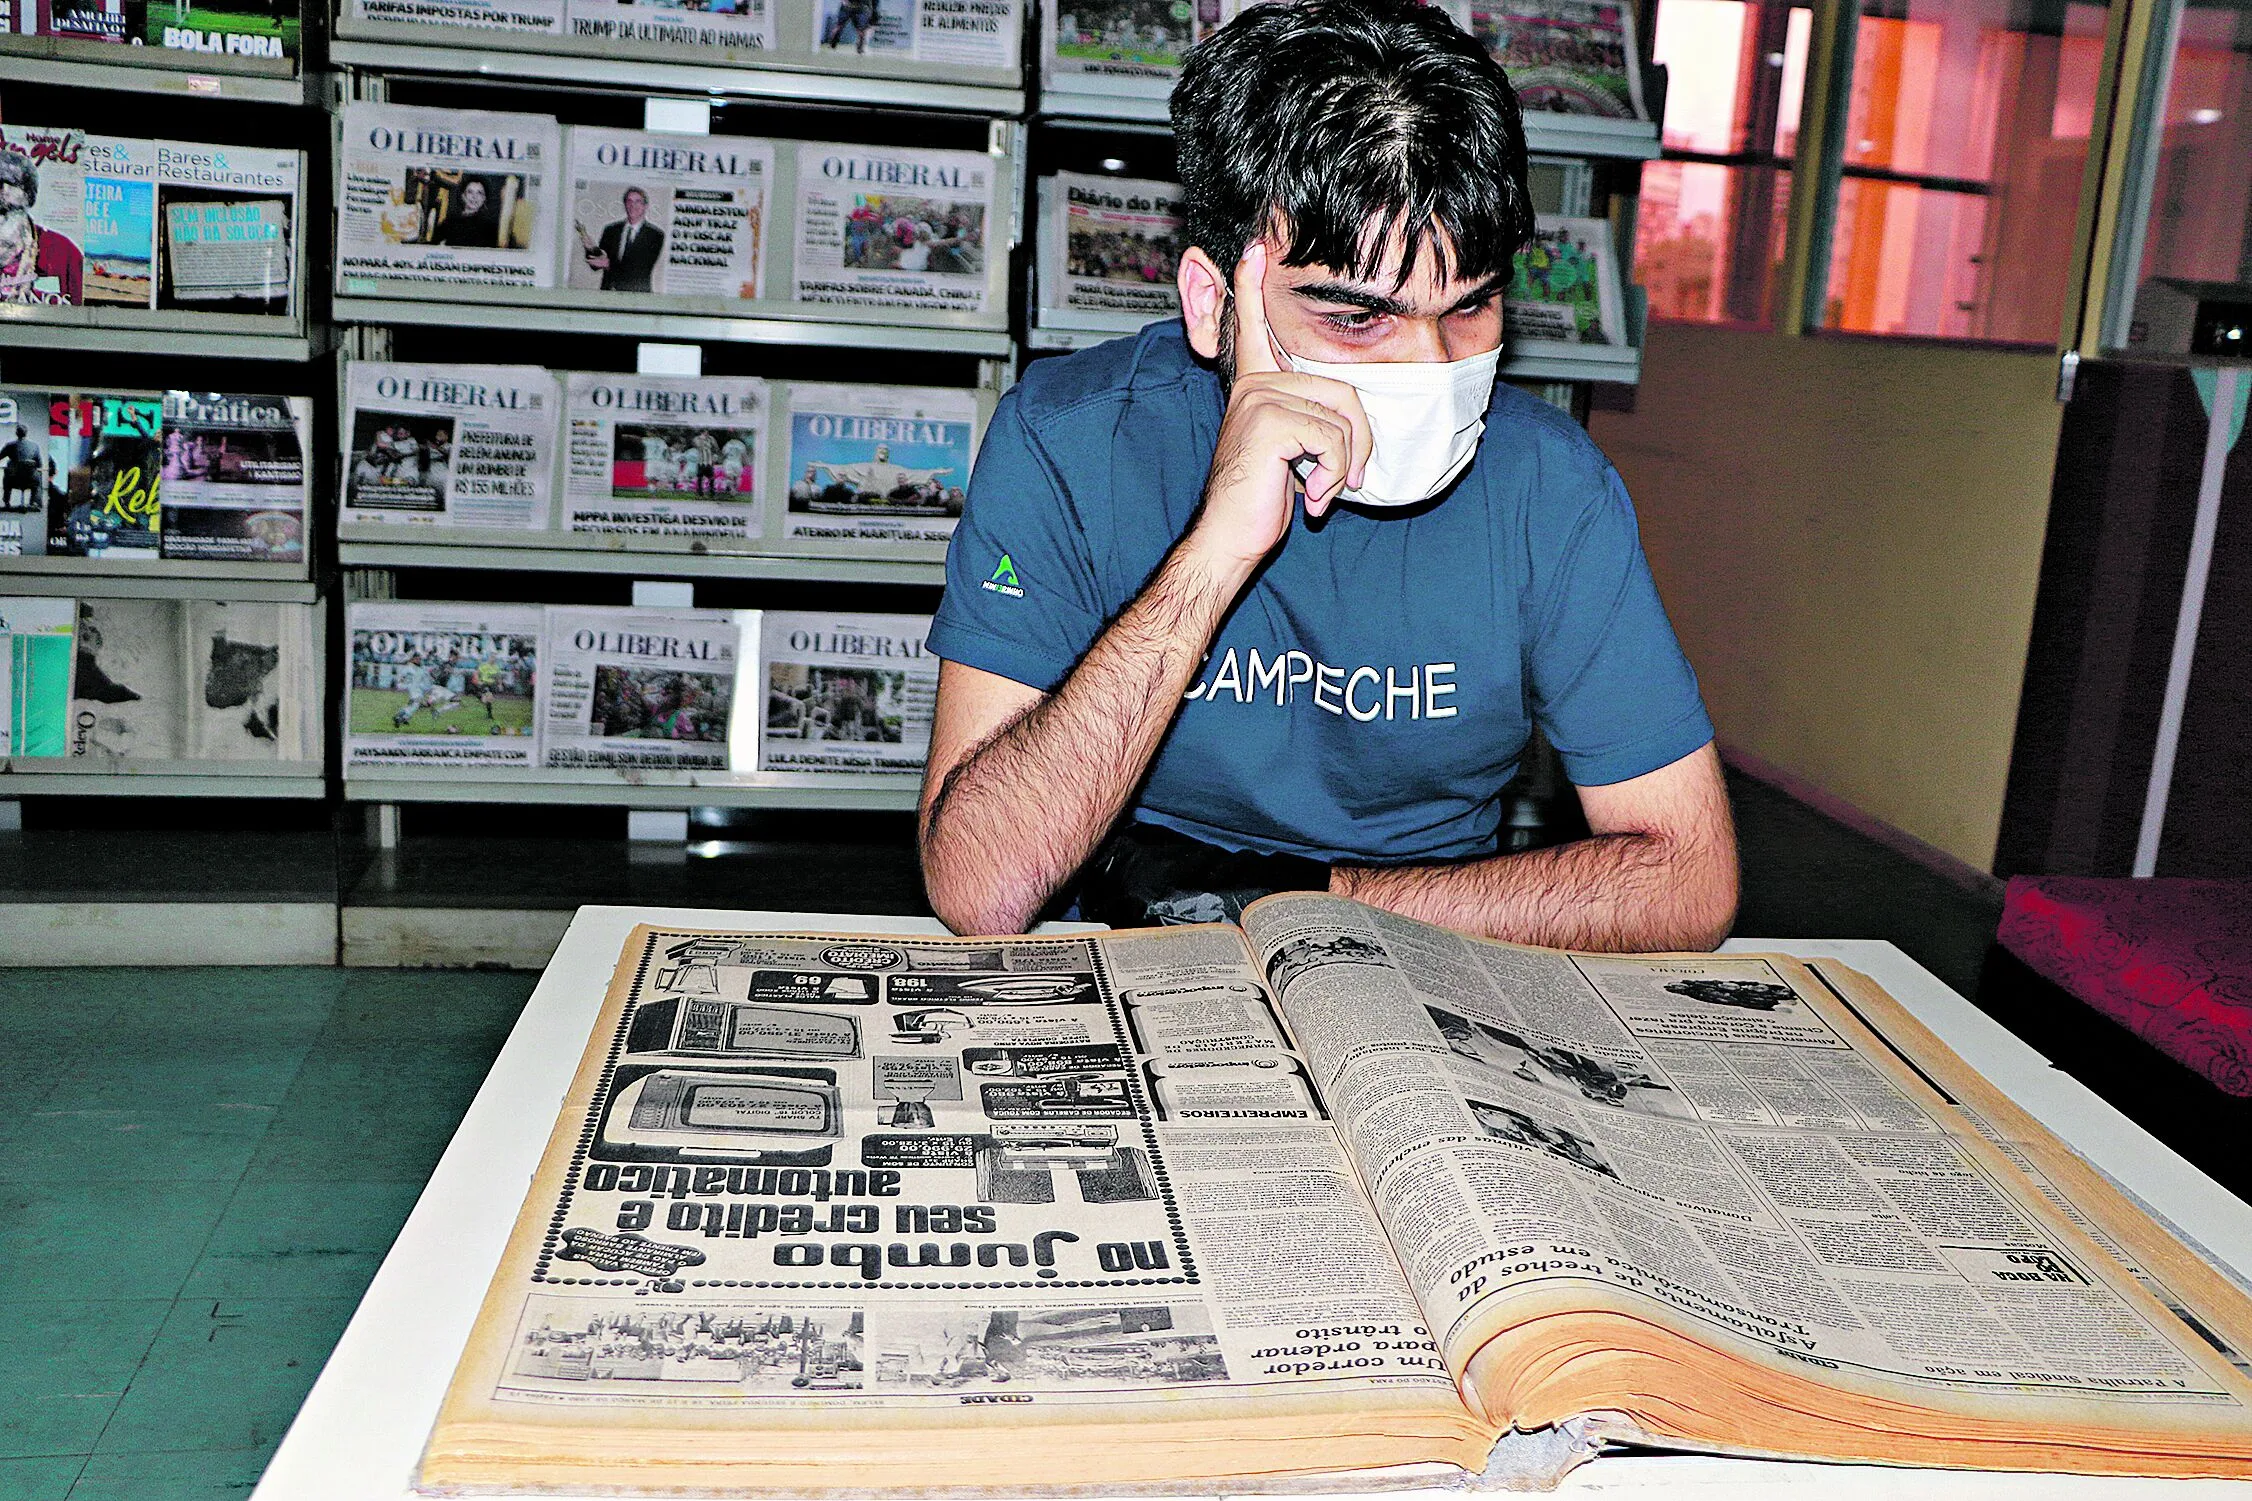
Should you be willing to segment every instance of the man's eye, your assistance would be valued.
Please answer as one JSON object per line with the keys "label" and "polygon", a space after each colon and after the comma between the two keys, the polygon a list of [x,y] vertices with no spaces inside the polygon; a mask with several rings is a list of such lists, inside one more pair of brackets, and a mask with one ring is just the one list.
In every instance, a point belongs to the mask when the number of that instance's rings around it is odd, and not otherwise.
{"label": "man's eye", "polygon": [[1491,308],[1495,299],[1494,294],[1488,294],[1459,305],[1453,311],[1453,316],[1462,317],[1472,317],[1482,314]]}
{"label": "man's eye", "polygon": [[1326,313],[1322,315],[1325,322],[1338,329],[1348,331],[1363,331],[1373,326],[1381,315],[1368,309],[1352,309]]}

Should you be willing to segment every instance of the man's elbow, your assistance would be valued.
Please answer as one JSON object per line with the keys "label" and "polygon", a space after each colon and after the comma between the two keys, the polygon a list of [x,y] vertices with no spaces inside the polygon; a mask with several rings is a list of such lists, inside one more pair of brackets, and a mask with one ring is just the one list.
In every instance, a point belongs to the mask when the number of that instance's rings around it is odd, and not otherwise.
{"label": "man's elbow", "polygon": [[1732,933],[1740,898],[1740,871],[1732,837],[1717,847],[1705,846],[1678,863],[1673,932],[1661,947],[1700,952],[1714,950]]}

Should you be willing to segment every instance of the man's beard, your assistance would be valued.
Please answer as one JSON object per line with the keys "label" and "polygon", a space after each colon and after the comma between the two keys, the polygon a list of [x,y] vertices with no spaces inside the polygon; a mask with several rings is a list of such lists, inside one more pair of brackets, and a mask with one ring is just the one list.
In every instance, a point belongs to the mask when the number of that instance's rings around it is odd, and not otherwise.
{"label": "man's beard", "polygon": [[1224,399],[1231,396],[1237,349],[1237,317],[1232,291],[1223,294],[1218,320],[1218,343],[1215,364],[1215,372],[1221,385]]}

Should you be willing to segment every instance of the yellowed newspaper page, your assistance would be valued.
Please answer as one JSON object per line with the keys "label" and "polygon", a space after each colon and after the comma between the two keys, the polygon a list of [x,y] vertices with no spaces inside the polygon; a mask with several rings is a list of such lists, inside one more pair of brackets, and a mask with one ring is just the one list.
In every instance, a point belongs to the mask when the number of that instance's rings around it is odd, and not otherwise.
{"label": "yellowed newspaper page", "polygon": [[1803,966],[1775,956],[1589,956],[1488,943],[1328,897],[1275,897],[1247,911],[1245,926],[1443,1348],[1462,1367],[1500,1331],[1576,1310],[1603,1310],[1655,1323],[1719,1352],[1840,1391],[1959,1414],[2164,1431],[2247,1430],[2247,1385],[2225,1356],[2147,1295],[2113,1258],[2079,1232]]}
{"label": "yellowed newspaper page", "polygon": [[[424,1463],[425,1483],[475,1484],[593,1474],[607,1484],[903,1485],[1119,1481],[1438,1462],[1478,1466],[1492,1435],[1464,1409],[1293,1044],[1236,929],[1011,940],[848,939],[643,928],[633,936]],[[1162,1431],[1106,1448],[1103,1434],[1146,1421]]]}

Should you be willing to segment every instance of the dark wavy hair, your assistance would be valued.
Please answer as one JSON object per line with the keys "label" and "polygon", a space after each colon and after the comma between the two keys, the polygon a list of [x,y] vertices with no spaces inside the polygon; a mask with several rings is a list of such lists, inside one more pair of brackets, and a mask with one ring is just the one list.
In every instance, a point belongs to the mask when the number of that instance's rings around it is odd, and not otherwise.
{"label": "dark wavy hair", "polygon": [[1534,230],[1522,117],[1514,91],[1497,63],[1440,9],[1410,0],[1278,0],[1251,6],[1191,51],[1170,103],[1185,204],[1186,238],[1231,273],[1247,246],[1269,229],[1286,239],[1285,264],[1332,266],[1361,281],[1381,276],[1395,235],[1402,251],[1394,276],[1402,282],[1428,245],[1445,274],[1465,281],[1505,273]]}

